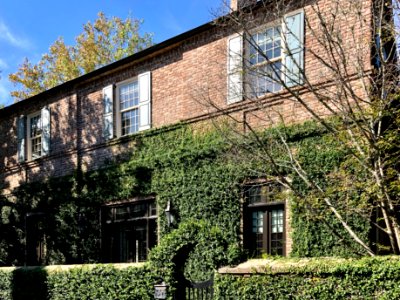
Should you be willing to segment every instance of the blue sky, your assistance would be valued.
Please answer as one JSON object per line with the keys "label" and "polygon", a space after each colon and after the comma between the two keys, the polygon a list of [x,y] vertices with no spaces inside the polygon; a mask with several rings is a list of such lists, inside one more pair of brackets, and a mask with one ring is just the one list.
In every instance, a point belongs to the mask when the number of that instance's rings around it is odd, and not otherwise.
{"label": "blue sky", "polygon": [[213,19],[216,12],[221,5],[221,0],[116,0],[61,0],[57,1],[51,0],[0,0],[0,104],[10,105],[14,102],[8,94],[14,87],[8,80],[8,74],[15,72],[26,56],[31,62],[36,63],[58,37],[62,36],[67,44],[74,44],[74,39],[82,30],[82,25],[88,21],[95,20],[99,11],[103,11],[107,16],[116,16],[125,19],[130,13],[132,17],[145,20],[141,31],[154,33],[154,42],[159,42],[203,24]]}

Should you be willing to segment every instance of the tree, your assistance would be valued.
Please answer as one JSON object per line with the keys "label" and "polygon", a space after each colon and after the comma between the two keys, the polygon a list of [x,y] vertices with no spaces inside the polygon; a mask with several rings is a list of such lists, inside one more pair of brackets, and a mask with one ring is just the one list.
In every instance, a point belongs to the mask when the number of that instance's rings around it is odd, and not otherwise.
{"label": "tree", "polygon": [[[388,252],[400,254],[400,233],[399,196],[400,192],[399,133],[400,127],[398,69],[395,43],[398,33],[392,16],[398,12],[399,1],[388,2],[383,0],[365,1],[339,0],[325,1],[321,0],[287,1],[249,1],[219,21],[221,26],[235,28],[236,34],[243,40],[244,56],[241,50],[230,51],[228,71],[230,75],[228,99],[247,101],[253,121],[239,117],[234,109],[226,110],[210,96],[212,87],[199,87],[196,97],[200,102],[230,119],[233,125],[231,132],[249,141],[239,143],[231,134],[226,137],[248,159],[256,157],[272,168],[275,180],[292,191],[293,195],[309,208],[311,214],[319,213],[314,207],[323,207],[333,215],[348,235],[346,239],[356,243],[366,254],[375,255],[380,247],[371,247],[372,243],[359,235],[345,216],[350,213],[368,219],[376,230],[388,238]],[[311,119],[333,137],[346,155],[346,159],[339,168],[323,174],[325,181],[332,184],[321,184],[321,180],[314,178],[299,156],[301,145],[293,146],[288,137],[288,124]],[[301,36],[295,32],[298,28],[288,13],[304,7],[305,45]],[[306,191],[293,184],[293,178],[288,178],[287,173],[292,173],[307,186]],[[276,94],[275,98],[294,109],[290,112],[270,100],[271,91]],[[276,129],[265,133],[256,126],[260,124]],[[273,22],[275,26],[263,31],[260,26]],[[351,207],[341,205],[351,196]],[[292,113],[296,110],[300,119],[294,119]],[[286,152],[278,157],[276,149]],[[276,20],[282,20],[282,25],[277,26]]]}
{"label": "tree", "polygon": [[76,44],[72,46],[66,45],[61,37],[56,40],[50,47],[48,53],[43,55],[39,62],[35,64],[31,63],[27,58],[19,67],[18,71],[9,75],[10,81],[14,83],[18,88],[10,93],[16,102],[22,100],[89,72],[128,56],[152,45],[152,35],[147,33],[142,35],[139,32],[142,21],[140,20],[129,18],[122,20],[118,17],[108,18],[100,11],[97,18],[93,23],[89,22],[83,26],[83,31],[80,35],[76,37]]}

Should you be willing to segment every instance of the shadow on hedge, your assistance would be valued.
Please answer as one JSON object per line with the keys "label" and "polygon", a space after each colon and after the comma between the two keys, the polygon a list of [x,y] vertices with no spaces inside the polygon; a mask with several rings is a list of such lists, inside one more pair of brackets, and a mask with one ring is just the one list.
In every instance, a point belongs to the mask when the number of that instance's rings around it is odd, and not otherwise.
{"label": "shadow on hedge", "polygon": [[23,267],[14,269],[12,276],[12,300],[43,300],[47,299],[48,295],[47,282],[47,271],[42,267]]}

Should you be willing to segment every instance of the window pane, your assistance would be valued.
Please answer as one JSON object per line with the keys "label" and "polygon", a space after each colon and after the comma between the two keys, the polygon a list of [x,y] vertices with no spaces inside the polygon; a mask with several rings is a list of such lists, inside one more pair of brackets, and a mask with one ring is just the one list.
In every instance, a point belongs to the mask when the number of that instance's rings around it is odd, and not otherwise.
{"label": "window pane", "polygon": [[252,67],[249,76],[250,92],[253,97],[261,96],[267,93],[276,92],[282,89],[280,84],[279,84],[281,76],[281,59],[282,51],[281,30],[280,26],[267,28],[264,32],[255,33],[252,37],[252,41],[249,52],[250,53],[249,62]]}
{"label": "window pane", "polygon": [[41,120],[41,115],[37,115],[39,116],[32,117],[30,120],[30,137],[35,137],[39,135],[41,135],[42,131]]}
{"label": "window pane", "polygon": [[116,207],[115,210],[115,220],[123,220],[128,218],[128,211],[126,206],[122,206],[120,207]]}
{"label": "window pane", "polygon": [[156,203],[151,203],[149,206],[149,216],[156,216],[157,214],[157,210]]}
{"label": "window pane", "polygon": [[255,186],[250,186],[246,188],[245,195],[245,197],[248,203],[251,204],[257,203],[261,202],[261,186],[257,185],[253,185]]}
{"label": "window pane", "polygon": [[39,137],[32,138],[31,141],[31,147],[32,157],[33,159],[37,158],[41,156],[42,148],[42,140],[41,136],[37,136]]}
{"label": "window pane", "polygon": [[253,227],[252,232],[255,233],[263,233],[263,215],[264,213],[262,211],[252,212],[252,219]]}
{"label": "window pane", "polygon": [[121,129],[122,127],[122,135],[125,135],[137,132],[139,128],[139,111],[138,109],[134,109],[129,111],[121,113],[121,118],[122,124]]}
{"label": "window pane", "polygon": [[141,262],[146,260],[147,258],[147,238],[146,240],[147,234],[147,227],[144,225],[139,225],[135,227],[135,258],[134,262]]}
{"label": "window pane", "polygon": [[269,60],[275,59],[281,57],[281,41],[280,26],[269,28],[264,32],[257,33],[252,36],[250,48],[250,65],[260,64]]}
{"label": "window pane", "polygon": [[132,235],[130,230],[122,229],[119,233],[119,256],[118,260],[122,262],[131,262],[132,260],[132,253],[131,248],[132,250],[132,244],[130,238]]}
{"label": "window pane", "polygon": [[147,203],[138,203],[140,204],[135,204],[130,206],[130,218],[135,218],[146,217],[147,209]]}
{"label": "window pane", "polygon": [[29,136],[31,140],[31,145],[30,150],[32,155],[32,159],[39,158],[42,154],[42,131],[41,116],[40,114],[31,118],[30,117],[30,121]]}
{"label": "window pane", "polygon": [[264,250],[263,251],[264,245],[263,239],[264,235],[264,211],[256,211],[252,212],[252,225],[253,223],[252,230],[252,247],[255,252],[254,254],[257,256],[260,256]]}
{"label": "window pane", "polygon": [[271,227],[272,233],[282,233],[283,231],[283,210],[281,209],[277,210],[272,210],[271,215]]}
{"label": "window pane", "polygon": [[245,190],[244,196],[247,204],[266,203],[271,202],[280,201],[281,196],[282,186],[276,183],[266,183],[264,184],[260,184],[251,186],[247,186]]}
{"label": "window pane", "polygon": [[[121,204],[111,207],[103,207],[104,211],[101,216],[105,216],[102,224],[104,233],[103,238],[103,245],[105,245],[104,253],[106,261],[113,262],[136,262],[145,261],[149,250],[157,244],[157,221],[154,217],[156,213],[156,205],[154,201],[141,201],[141,202]],[[149,214],[154,214],[150,219]],[[110,218],[110,213],[114,217]]]}
{"label": "window pane", "polygon": [[264,94],[278,91],[282,88],[280,84],[281,76],[281,62],[277,60],[277,62],[260,66],[261,67],[254,68],[250,73],[250,82],[251,92],[255,97],[264,95]]}
{"label": "window pane", "polygon": [[284,213],[283,209],[275,209],[271,211],[271,254],[274,255],[283,255],[283,234],[284,220],[283,215],[284,217]]}
{"label": "window pane", "polygon": [[134,82],[119,87],[119,93],[120,109],[123,110],[136,106],[139,104],[139,94],[138,81],[134,81]]}

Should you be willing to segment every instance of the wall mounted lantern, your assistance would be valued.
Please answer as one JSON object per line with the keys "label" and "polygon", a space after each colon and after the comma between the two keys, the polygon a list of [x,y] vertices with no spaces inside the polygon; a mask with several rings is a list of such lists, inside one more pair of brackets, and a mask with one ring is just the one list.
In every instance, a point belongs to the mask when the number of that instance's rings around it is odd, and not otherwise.
{"label": "wall mounted lantern", "polygon": [[175,218],[172,208],[170,200],[168,200],[167,206],[165,210],[165,211],[167,222],[168,227],[170,227],[174,222]]}

